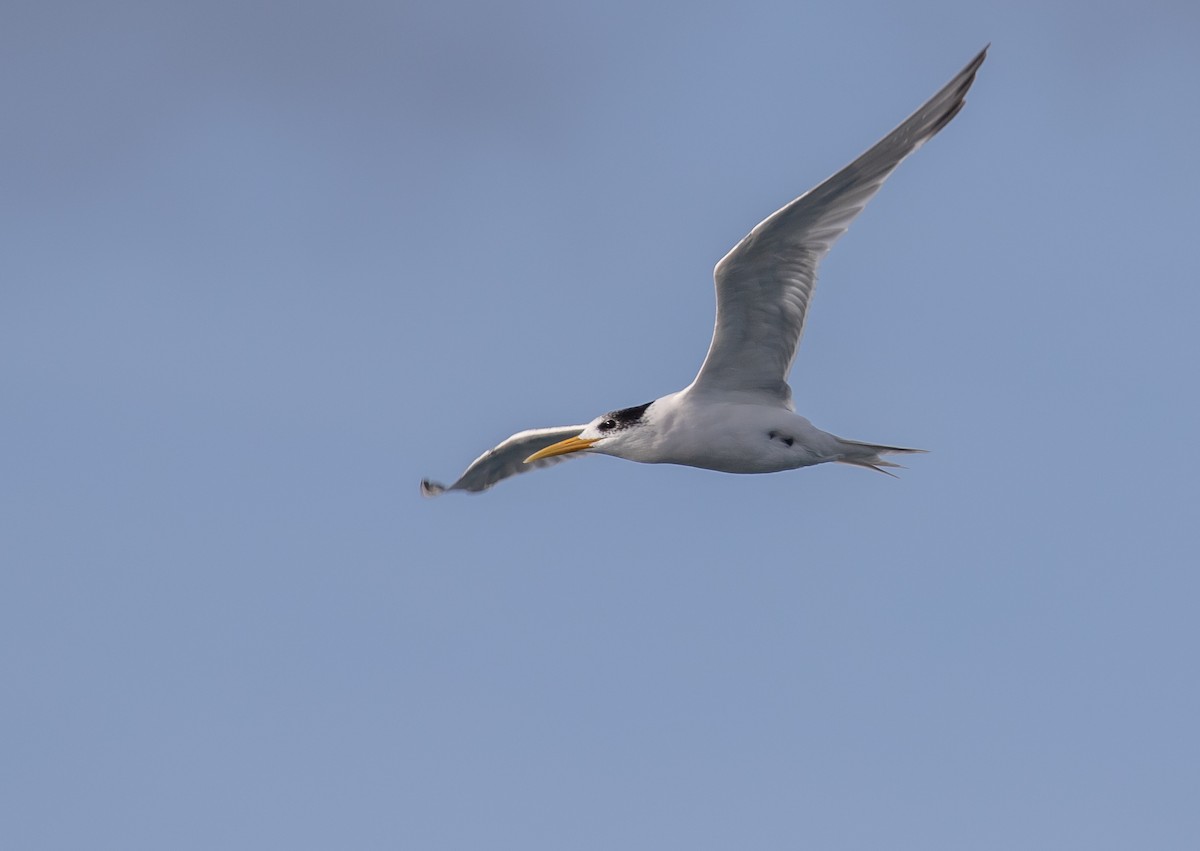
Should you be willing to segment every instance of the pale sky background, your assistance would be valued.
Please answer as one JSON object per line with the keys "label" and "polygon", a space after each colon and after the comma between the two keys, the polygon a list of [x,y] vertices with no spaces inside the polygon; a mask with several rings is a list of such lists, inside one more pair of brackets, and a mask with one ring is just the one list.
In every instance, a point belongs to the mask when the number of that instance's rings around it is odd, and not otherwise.
{"label": "pale sky background", "polygon": [[[1200,220],[1200,13],[1193,2],[603,3],[5,3],[0,30],[0,841],[9,849],[921,849],[1192,849],[1200,835],[1200,556],[1197,225]],[[843,466],[747,477],[589,457],[504,483],[484,495],[420,499],[420,476],[451,480],[480,452],[520,428],[578,422],[679,389],[695,374],[712,330],[712,265],[756,222],[860,153],[948,80],[989,40],[992,51],[959,118],[902,166],[825,262],[793,380],[799,412],[845,437],[929,448],[898,480]]]}

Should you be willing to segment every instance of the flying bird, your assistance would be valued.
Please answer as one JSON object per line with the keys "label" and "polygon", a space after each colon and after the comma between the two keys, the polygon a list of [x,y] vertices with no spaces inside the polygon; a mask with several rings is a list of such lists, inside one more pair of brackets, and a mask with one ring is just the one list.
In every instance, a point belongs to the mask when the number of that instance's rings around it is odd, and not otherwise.
{"label": "flying bird", "polygon": [[801,336],[820,261],[901,161],[941,130],[959,111],[988,50],[986,46],[965,68],[914,113],[848,166],[766,218],[721,259],[714,270],[717,304],[715,329],[708,353],[695,379],[684,389],[640,405],[606,412],[585,424],[520,431],[478,458],[449,486],[424,479],[421,492],[428,497],[450,490],[480,492],[511,476],[593,452],[645,463],[672,463],[732,473],[764,473],[788,470],[834,461],[879,470],[900,466],[880,456],[924,451],[843,439],[821,430],[795,412],[787,379]]}

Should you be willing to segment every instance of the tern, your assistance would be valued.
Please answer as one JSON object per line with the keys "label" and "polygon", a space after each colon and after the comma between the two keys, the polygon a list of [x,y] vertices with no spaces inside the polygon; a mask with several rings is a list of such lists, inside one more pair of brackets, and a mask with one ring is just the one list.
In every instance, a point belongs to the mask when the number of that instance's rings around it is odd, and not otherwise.
{"label": "tern", "polygon": [[815,284],[818,264],[903,159],[940,131],[964,106],[965,96],[987,54],[987,46],[967,66],[913,114],[845,168],[766,218],[719,261],[714,270],[717,304],[715,328],[709,350],[695,379],[684,389],[640,405],[606,412],[586,424],[521,431],[479,456],[451,486],[423,479],[420,490],[427,497],[450,491],[480,492],[511,476],[585,454],[599,453],[644,463],[673,463],[731,473],[770,473],[837,461],[890,474],[884,468],[900,466],[880,456],[924,451],[844,439],[821,430],[795,412],[787,379],[797,350]]}

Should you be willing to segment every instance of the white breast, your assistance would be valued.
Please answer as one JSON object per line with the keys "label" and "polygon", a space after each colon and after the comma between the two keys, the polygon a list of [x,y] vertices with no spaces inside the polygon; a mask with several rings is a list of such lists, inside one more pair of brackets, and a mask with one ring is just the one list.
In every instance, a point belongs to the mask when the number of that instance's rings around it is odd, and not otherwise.
{"label": "white breast", "polygon": [[807,419],[775,406],[723,403],[679,393],[656,401],[645,426],[637,429],[638,435],[620,447],[620,457],[645,463],[672,463],[734,473],[761,473],[793,469],[829,460],[836,452],[836,438],[814,427]]}

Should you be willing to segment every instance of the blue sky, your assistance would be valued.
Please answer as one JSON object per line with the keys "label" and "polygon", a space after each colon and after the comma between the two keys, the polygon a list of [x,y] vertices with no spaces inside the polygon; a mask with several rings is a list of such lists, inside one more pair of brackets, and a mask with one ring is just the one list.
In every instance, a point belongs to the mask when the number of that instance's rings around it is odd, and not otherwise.
{"label": "blue sky", "polygon": [[[1185,848],[1200,834],[1197,470],[1195,229],[1200,195],[1197,11],[1185,3],[641,4],[574,4],[11,4],[0,32],[0,391],[0,562],[0,821],[12,848],[829,849]],[[757,221],[849,161],[921,103],[990,40],[994,47],[959,118],[903,165],[826,260],[792,381],[798,409],[820,427],[852,438],[928,448],[897,480],[837,464],[772,476],[737,476],[591,457],[510,481],[481,496],[421,500],[419,478],[451,479],[480,452],[520,428],[577,422],[678,389],[694,376],[712,331],[712,265]]]}

